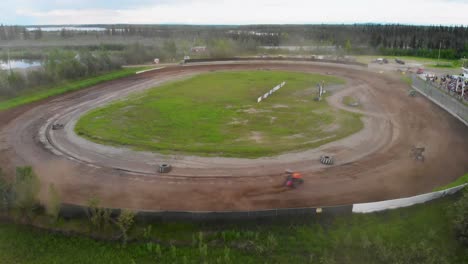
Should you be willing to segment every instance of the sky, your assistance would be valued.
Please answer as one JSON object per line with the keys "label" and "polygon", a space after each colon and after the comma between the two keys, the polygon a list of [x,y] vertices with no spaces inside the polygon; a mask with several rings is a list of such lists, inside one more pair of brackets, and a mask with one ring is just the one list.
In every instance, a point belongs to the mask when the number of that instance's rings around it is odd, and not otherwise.
{"label": "sky", "polygon": [[468,0],[320,0],[198,0],[111,0],[0,0],[0,23],[11,25],[38,25],[105,24],[205,24],[230,25],[257,24],[323,24],[380,23],[390,23],[428,25],[461,25],[468,26]]}

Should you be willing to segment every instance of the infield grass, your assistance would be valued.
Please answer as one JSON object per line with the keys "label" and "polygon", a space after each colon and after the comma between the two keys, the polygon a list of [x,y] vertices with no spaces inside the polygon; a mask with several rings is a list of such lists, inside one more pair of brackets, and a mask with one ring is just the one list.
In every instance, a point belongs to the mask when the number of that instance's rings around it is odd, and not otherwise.
{"label": "infield grass", "polygon": [[[345,83],[336,77],[292,72],[266,71],[245,71],[233,72],[229,71],[202,74],[189,79],[166,84],[142,93],[132,95],[125,99],[94,110],[85,115],[79,120],[75,129],[78,134],[98,143],[131,147],[135,149],[175,154],[180,153],[197,155],[254,158],[264,156],[269,156],[289,151],[311,148],[345,137],[358,131],[364,127],[359,115],[334,109],[324,100],[316,103],[316,84],[321,81],[325,81],[326,85]],[[260,104],[256,99],[283,81],[286,81],[286,85]]]}

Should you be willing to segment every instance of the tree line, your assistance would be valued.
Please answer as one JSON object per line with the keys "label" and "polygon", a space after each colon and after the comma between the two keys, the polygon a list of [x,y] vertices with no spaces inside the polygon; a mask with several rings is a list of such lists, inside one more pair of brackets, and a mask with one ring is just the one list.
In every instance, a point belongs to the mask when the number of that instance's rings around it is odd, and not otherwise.
{"label": "tree line", "polygon": [[88,50],[82,50],[78,52],[61,49],[55,49],[45,55],[42,62],[43,66],[33,70],[24,71],[6,70],[0,70],[0,99],[8,99],[20,95],[25,92],[42,87],[45,87],[65,81],[93,76],[113,70],[118,69],[123,62],[118,58],[111,56],[107,51],[103,50],[92,52]]}
{"label": "tree line", "polygon": [[[193,58],[206,57],[217,58],[244,55],[255,55],[259,53],[299,53],[304,54],[316,52],[348,54],[361,54],[429,57],[434,58],[457,59],[468,57],[468,27],[458,26],[424,26],[390,25],[360,24],[356,25],[263,25],[241,26],[198,26],[174,25],[89,25],[95,27],[102,27],[106,30],[93,32],[64,30],[57,32],[46,31],[39,28],[29,31],[26,27],[0,25],[0,60],[15,59],[34,59],[43,62],[43,67],[31,71],[21,72],[0,70],[0,100],[15,97],[27,90],[59,83],[65,80],[70,80],[92,76],[116,69],[125,64],[136,64],[152,62],[154,58],[158,58],[163,62],[176,62],[188,55]],[[77,42],[87,34],[93,34],[104,36],[111,41],[102,43],[99,38],[84,46],[60,45],[53,44],[55,39],[66,38],[71,43]],[[302,49],[296,51],[264,49],[260,46],[286,46],[286,45],[319,47],[313,51]],[[190,51],[192,46],[206,46],[207,50],[199,53]],[[34,44],[37,39],[48,40],[40,43],[53,46],[38,47]],[[11,45],[9,41],[21,41],[23,45],[18,48]],[[125,42],[113,41],[124,38]]]}
{"label": "tree line", "polygon": [[387,25],[375,24],[329,25],[323,25],[260,25],[238,26],[212,26],[178,25],[88,25],[94,27],[102,27],[103,31],[78,31],[62,29],[58,32],[50,32],[42,31],[40,27],[30,31],[21,26],[10,26],[0,25],[0,40],[34,40],[51,37],[71,38],[89,34],[100,36],[132,38],[152,38],[177,41],[186,40],[195,43],[205,44],[211,40],[222,39],[234,41],[240,46],[253,46],[266,45],[270,46],[291,45],[331,45],[343,48],[348,40],[352,45],[351,52],[360,53],[378,52],[391,55],[396,54],[434,57],[439,48],[445,52],[441,56],[448,59],[468,57],[468,26],[423,26],[392,24]]}

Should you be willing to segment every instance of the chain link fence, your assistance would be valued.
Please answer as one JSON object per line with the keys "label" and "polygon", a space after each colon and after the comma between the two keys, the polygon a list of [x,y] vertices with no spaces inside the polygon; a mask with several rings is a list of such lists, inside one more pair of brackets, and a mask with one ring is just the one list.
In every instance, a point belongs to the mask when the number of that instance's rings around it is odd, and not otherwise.
{"label": "chain link fence", "polygon": [[468,102],[464,101],[460,98],[456,98],[456,96],[452,95],[445,91],[441,89],[434,82],[424,80],[420,78],[415,73],[412,77],[412,85],[414,89],[415,89],[427,97],[432,101],[459,119],[467,125],[468,125]]}

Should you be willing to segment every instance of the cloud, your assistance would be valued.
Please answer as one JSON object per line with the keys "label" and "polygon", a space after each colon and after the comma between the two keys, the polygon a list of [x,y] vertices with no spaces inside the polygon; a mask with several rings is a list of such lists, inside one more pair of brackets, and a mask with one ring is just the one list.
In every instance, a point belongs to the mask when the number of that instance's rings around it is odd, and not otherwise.
{"label": "cloud", "polygon": [[143,24],[171,23],[202,24],[289,24],[316,23],[364,23],[369,22],[384,23],[426,24],[468,25],[465,12],[453,12],[453,10],[468,10],[468,1],[450,0],[403,0],[383,1],[361,0],[350,1],[338,0],[321,1],[313,0],[239,0],[235,1],[219,0],[180,0],[172,1],[168,0],[156,1],[142,0],[137,2],[128,0],[118,0],[111,2],[106,1],[76,0],[55,1],[49,0],[45,1],[19,0],[15,6],[17,19],[27,19],[32,20],[39,24],[107,24],[120,23]]}

